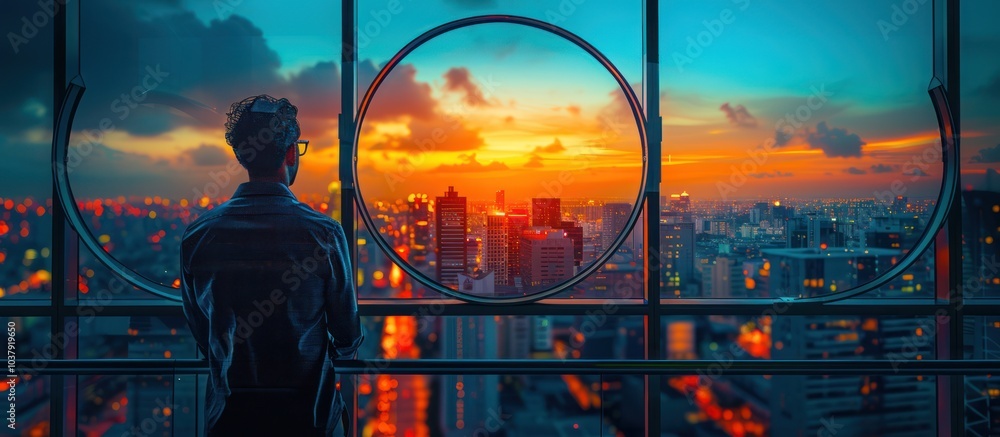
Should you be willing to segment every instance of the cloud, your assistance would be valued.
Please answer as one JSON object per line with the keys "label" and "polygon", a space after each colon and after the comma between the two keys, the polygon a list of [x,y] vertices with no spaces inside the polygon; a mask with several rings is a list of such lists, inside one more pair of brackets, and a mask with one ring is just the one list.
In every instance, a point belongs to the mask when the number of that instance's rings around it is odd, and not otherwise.
{"label": "cloud", "polygon": [[995,163],[1000,162],[1000,144],[995,145],[997,146],[991,147],[987,147],[979,150],[977,155],[972,155],[969,162],[976,163]]}
{"label": "cloud", "polygon": [[877,174],[890,173],[896,170],[898,166],[882,164],[872,165],[870,168],[872,172]]}
{"label": "cloud", "polygon": [[910,173],[905,172],[902,174],[906,176],[919,177],[926,177],[930,175],[918,168],[914,168],[914,169],[909,172]]}
{"label": "cloud", "polygon": [[[408,63],[397,67],[381,86],[370,108],[363,127],[363,133],[370,132],[371,122],[406,122],[407,134],[383,134],[380,138],[364,140],[362,150],[393,150],[414,153],[422,153],[428,151],[473,151],[485,144],[478,128],[468,126],[460,115],[445,113],[432,94],[430,84],[416,81],[417,69]],[[463,68],[452,68],[444,77],[459,90],[467,93],[466,98],[473,97],[486,102],[479,90],[468,79],[468,71]],[[364,66],[359,66],[359,77],[376,75],[375,65],[367,60]]]}
{"label": "cloud", "polygon": [[526,168],[539,168],[543,167],[543,159],[539,154],[531,153],[529,160],[524,166]]}
{"label": "cloud", "polygon": [[464,67],[452,67],[442,76],[446,79],[444,89],[453,92],[463,92],[465,95],[464,102],[470,106],[486,106],[489,104],[479,87],[473,81],[468,69]]}
{"label": "cloud", "polygon": [[855,175],[862,175],[867,173],[865,170],[857,168],[853,166],[843,170],[843,172],[848,174]]}
{"label": "cloud", "polygon": [[421,120],[412,120],[408,125],[409,131],[408,135],[401,135],[385,134],[373,144],[369,146],[363,140],[361,147],[361,151],[388,150],[407,152],[413,154],[440,151],[469,151],[481,148],[485,143],[478,129],[467,127],[461,119],[457,118],[445,119],[449,116],[444,116],[440,119],[427,121]]}
{"label": "cloud", "polygon": [[[416,68],[411,64],[401,64],[396,67],[382,83],[369,108],[365,118],[375,121],[392,121],[407,116],[417,119],[426,120],[434,118],[438,111],[437,101],[433,98],[431,86],[426,83],[416,81]],[[359,76],[362,69],[376,71],[373,63],[369,60],[359,65]],[[338,102],[330,102],[330,106],[339,107]]]}
{"label": "cloud", "polygon": [[814,131],[809,132],[805,138],[811,149],[821,149],[827,157],[859,157],[863,154],[861,149],[866,143],[857,134],[849,133],[845,128],[829,128],[825,122],[820,122]]}
{"label": "cloud", "polygon": [[787,132],[780,130],[776,130],[774,138],[776,147],[780,147],[789,144],[794,137],[794,132]]}
{"label": "cloud", "polygon": [[756,173],[751,173],[747,175],[757,179],[770,178],[778,178],[789,177],[793,176],[793,173],[789,172],[776,171],[773,173],[768,172]]}
{"label": "cloud", "polygon": [[569,112],[569,113],[575,116],[576,116],[580,115],[581,111],[581,107],[578,105],[569,105],[564,108]]}
{"label": "cloud", "polygon": [[745,128],[753,128],[758,126],[758,123],[755,117],[751,115],[743,105],[732,106],[726,101],[719,109],[725,113],[730,124]]}
{"label": "cloud", "polygon": [[225,150],[220,147],[202,144],[197,147],[184,150],[181,154],[182,163],[189,162],[197,166],[215,166],[227,164],[231,159],[235,159],[231,152],[227,154]]}
{"label": "cloud", "polygon": [[438,166],[434,171],[439,172],[452,172],[456,173],[460,172],[465,173],[478,172],[501,171],[509,169],[507,165],[498,161],[492,161],[488,164],[484,165],[476,159],[476,153],[459,155],[458,158],[461,162],[457,164],[443,164]]}
{"label": "cloud", "polygon": [[561,152],[566,150],[559,139],[555,138],[553,142],[545,146],[536,146],[532,152],[533,154],[544,153],[556,153]]}

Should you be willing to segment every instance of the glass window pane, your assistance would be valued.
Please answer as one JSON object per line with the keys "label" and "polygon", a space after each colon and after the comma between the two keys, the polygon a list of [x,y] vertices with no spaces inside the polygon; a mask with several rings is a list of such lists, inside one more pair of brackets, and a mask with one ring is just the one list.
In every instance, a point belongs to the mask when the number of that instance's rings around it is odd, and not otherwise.
{"label": "glass window pane", "polygon": [[181,317],[145,317],[141,316],[119,317],[101,316],[103,317],[78,317],[74,322],[79,323],[78,346],[78,359],[119,359],[123,358],[146,359],[198,359],[197,346],[185,320]]}
{"label": "glass window pane", "polygon": [[360,435],[385,436],[395,435],[430,436],[459,436],[500,435],[513,437],[547,435],[583,436],[636,435],[644,425],[640,404],[644,394],[642,377],[610,375],[387,375],[358,375],[359,406],[357,416]]}
{"label": "glass window pane", "polygon": [[[49,377],[31,373],[45,366],[45,360],[54,358],[58,347],[64,347],[65,343],[50,342],[51,319],[44,317],[0,317],[0,326],[3,326],[4,337],[5,364],[3,376],[0,380],[0,395],[3,399],[4,429],[9,425],[10,409],[14,409],[15,430],[21,435],[48,435],[49,431],[51,386]],[[9,366],[14,366],[16,375],[9,371]]]}
{"label": "glass window pane", "polygon": [[740,360],[853,360],[886,359],[898,362],[935,359],[934,348],[935,321],[933,317],[855,316],[822,315],[818,316],[788,316],[770,314],[781,311],[781,306],[775,306],[775,310],[760,316],[738,316],[724,315],[702,316],[672,316],[663,318],[664,352],[667,359],[706,359],[723,361]]}
{"label": "glass window pane", "polygon": [[417,310],[412,316],[363,317],[362,321],[369,336],[359,352],[360,359],[504,359],[642,359],[645,352],[643,316],[615,316],[606,312],[596,311],[580,316],[443,316],[433,315],[442,308],[433,304]]}
{"label": "glass window pane", "polygon": [[198,409],[205,407],[197,401],[195,377],[188,375],[154,375],[150,376],[118,375],[82,375],[77,378],[77,397],[76,428],[82,435],[119,435],[132,433],[150,436],[171,437],[177,435],[193,436],[202,434],[196,421],[201,413]]}
{"label": "glass window pane", "polygon": [[82,75],[88,87],[73,125],[70,152],[70,178],[81,212],[97,246],[154,283],[177,287],[180,239],[187,225],[203,212],[224,201],[247,176],[224,139],[226,115],[232,103],[262,93],[288,98],[298,109],[303,138],[311,141],[292,190],[302,202],[330,215],[337,205],[329,200],[337,172],[337,119],[340,82],[339,61],[340,5],[322,1],[275,9],[268,2],[244,1],[236,5],[217,8],[212,4],[128,5],[89,3],[82,5]]}
{"label": "glass window pane", "polygon": [[813,297],[846,291],[877,278],[906,255],[920,237],[935,207],[943,172],[938,125],[926,88],[932,76],[931,6],[920,6],[899,29],[879,24],[893,19],[892,5],[859,1],[822,5],[788,4],[772,1],[690,2],[660,1],[660,40],[663,134],[661,245],[664,297],[726,297],[727,293],[714,290],[703,263],[722,258],[735,265],[749,263],[752,271],[770,261],[769,297]]}
{"label": "glass window pane", "polygon": [[936,414],[927,414],[936,411],[936,388],[934,376],[863,376],[825,375],[813,376],[725,375],[720,376],[704,374],[668,377],[661,408],[661,426],[665,432],[680,435],[806,436],[877,435],[935,436],[937,431]]}
{"label": "glass window pane", "polygon": [[52,204],[51,152],[53,113],[53,25],[50,17],[34,3],[18,2],[7,5],[0,23],[7,32],[9,46],[0,51],[0,83],[4,84],[4,97],[0,110],[5,115],[0,123],[0,146],[5,158],[0,163],[0,299],[47,299],[51,296]]}
{"label": "glass window pane", "polygon": [[1000,32],[992,19],[1000,10],[999,4],[985,0],[971,0],[961,2],[961,132],[962,179],[963,255],[963,293],[967,298],[1000,297],[1000,273],[998,263],[1000,240],[1000,177],[997,172],[1000,167],[1000,130],[996,122],[1000,113],[997,108],[1000,98],[1000,60],[990,55],[1000,42]]}

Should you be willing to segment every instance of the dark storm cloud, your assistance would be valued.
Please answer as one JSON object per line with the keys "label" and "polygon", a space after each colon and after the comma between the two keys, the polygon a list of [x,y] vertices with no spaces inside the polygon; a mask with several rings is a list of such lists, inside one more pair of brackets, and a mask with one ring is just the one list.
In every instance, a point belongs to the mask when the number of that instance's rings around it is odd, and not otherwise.
{"label": "dark storm cloud", "polygon": [[871,165],[871,172],[878,174],[889,173],[894,171],[899,167],[897,166],[882,164]]}
{"label": "dark storm cloud", "polygon": [[866,144],[857,134],[849,133],[845,128],[829,128],[825,122],[820,122],[814,131],[810,131],[805,138],[811,149],[821,149],[827,157],[860,157],[862,153],[862,147]]}
{"label": "dark storm cloud", "polygon": [[758,126],[757,119],[749,113],[747,109],[742,105],[731,106],[730,103],[726,102],[720,108],[721,111],[725,113],[727,120],[733,125],[746,128],[753,128]]}
{"label": "dark storm cloud", "polygon": [[977,154],[970,157],[970,162],[975,163],[995,163],[1000,162],[1000,144],[995,145],[997,146],[991,147],[987,147],[979,150]]}
{"label": "dark storm cloud", "polygon": [[232,159],[234,159],[234,155],[226,150],[220,147],[203,144],[197,147],[184,150],[182,154],[183,159],[189,160],[191,164],[198,166],[216,166],[226,164]]}

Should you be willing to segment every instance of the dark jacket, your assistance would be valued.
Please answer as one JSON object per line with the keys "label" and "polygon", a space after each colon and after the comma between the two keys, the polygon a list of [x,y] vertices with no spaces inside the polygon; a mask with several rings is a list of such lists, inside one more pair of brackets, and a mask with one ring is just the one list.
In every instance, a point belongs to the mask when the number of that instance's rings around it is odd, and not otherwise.
{"label": "dark jacket", "polygon": [[293,389],[314,398],[314,426],[322,430],[332,430],[340,419],[344,404],[336,385],[332,359],[351,356],[363,341],[345,233],[339,223],[299,202],[284,184],[268,182],[248,182],[240,185],[230,200],[208,211],[188,226],[184,235],[181,253],[182,273],[181,277],[184,313],[201,351],[207,357],[210,367],[209,383],[206,389],[206,425],[210,430],[226,408],[226,400],[234,390]]}

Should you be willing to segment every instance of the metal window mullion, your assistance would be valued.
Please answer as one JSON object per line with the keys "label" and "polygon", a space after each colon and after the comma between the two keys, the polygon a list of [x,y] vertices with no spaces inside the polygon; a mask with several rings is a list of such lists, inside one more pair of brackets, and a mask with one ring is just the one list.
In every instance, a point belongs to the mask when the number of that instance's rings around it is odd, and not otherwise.
{"label": "metal window mullion", "polygon": [[[339,152],[339,178],[341,189],[340,197],[341,213],[340,221],[346,236],[348,253],[350,258],[351,266],[357,267],[357,249],[356,206],[355,201],[357,188],[354,184],[354,137],[356,118],[356,63],[357,57],[356,0],[343,0],[341,5],[341,111],[338,122]],[[356,388],[358,375],[340,378],[342,389],[348,393],[344,398],[347,410],[351,414],[350,425],[352,435],[358,436],[358,411],[359,400]],[[351,280],[357,292],[357,281]],[[349,272],[356,272],[353,267]]]}
{"label": "metal window mullion", "polygon": [[[643,84],[646,125],[647,147],[644,204],[644,242],[646,246],[645,281],[645,302],[648,308],[646,319],[646,360],[662,360],[662,324],[659,280],[660,270],[660,238],[659,225],[662,140],[659,98],[659,0],[644,0],[644,35],[642,43],[645,59]],[[658,437],[661,433],[660,419],[661,413],[661,375],[646,375],[645,404],[645,436],[650,437]]]}
{"label": "metal window mullion", "polygon": [[[963,259],[961,193],[961,172],[957,176],[960,180],[954,185],[955,194],[947,223],[948,238],[950,245],[946,253],[948,257],[948,276],[949,290],[953,296],[948,300],[951,307],[949,325],[949,358],[959,360],[964,358],[963,324],[964,320],[963,304]],[[951,158],[960,162],[961,150],[961,85],[960,0],[945,0],[947,9],[946,13],[947,81],[946,87],[950,102],[955,131],[955,156]],[[950,382],[950,430],[953,437],[965,436],[965,376],[954,375],[947,377]]]}
{"label": "metal window mullion", "polygon": [[[64,333],[63,308],[67,275],[69,274],[69,257],[65,243],[67,238],[73,234],[67,225],[61,203],[54,201],[51,209],[52,237],[52,270],[54,279],[51,283],[50,303],[52,310],[50,321],[50,341],[59,338]],[[56,113],[62,102],[66,86],[67,7],[58,8],[53,18],[53,104],[53,113]],[[64,430],[65,404],[65,376],[50,376],[50,433],[54,436],[61,436],[65,434]],[[54,171],[52,177],[52,200],[58,198]],[[50,154],[51,169],[55,168],[55,154]],[[63,358],[63,350],[56,348],[56,358]],[[53,133],[57,128],[57,118],[53,117]]]}
{"label": "metal window mullion", "polygon": [[[363,317],[420,315],[420,309],[432,305],[440,307],[440,316],[511,315],[585,315],[589,312],[601,310],[606,304],[613,302],[617,309],[615,316],[647,316],[649,311],[647,304],[637,301],[628,303],[612,300],[595,300],[591,303],[541,303],[513,306],[496,306],[429,299],[360,299],[359,312]],[[845,303],[819,305],[809,304],[789,304],[783,307],[782,314],[786,316],[854,315],[894,316],[902,314],[918,316],[933,316],[940,311],[949,311],[951,303],[929,299],[853,299]],[[774,304],[768,301],[754,302],[750,299],[734,301],[723,299],[663,299],[659,312],[660,316],[758,315],[767,310],[775,308]],[[184,317],[180,305],[110,305],[102,308],[99,317],[111,316],[168,317]],[[0,316],[27,316],[54,317],[55,307],[39,305],[13,306],[0,307]],[[1000,315],[1000,301],[993,299],[978,299],[964,302],[962,309],[963,315]],[[94,308],[84,300],[83,304],[67,304],[63,307],[67,314],[74,314],[78,308]]]}

